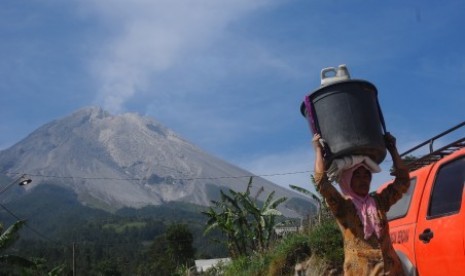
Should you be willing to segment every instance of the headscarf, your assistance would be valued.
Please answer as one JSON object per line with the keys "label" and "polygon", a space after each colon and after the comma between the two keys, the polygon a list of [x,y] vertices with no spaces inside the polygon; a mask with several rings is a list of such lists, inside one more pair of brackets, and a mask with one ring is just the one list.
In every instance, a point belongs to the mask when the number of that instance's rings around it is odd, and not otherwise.
{"label": "headscarf", "polygon": [[364,197],[357,194],[352,190],[351,186],[351,182],[353,174],[355,170],[362,166],[369,170],[371,172],[373,172],[372,169],[363,162],[361,162],[343,171],[342,172],[339,178],[339,182],[341,190],[345,197],[351,199],[353,203],[356,208],[358,216],[362,222],[364,230],[364,237],[367,241],[374,232],[378,238],[381,236],[381,227],[379,218],[377,214],[377,208],[374,199],[368,194]]}

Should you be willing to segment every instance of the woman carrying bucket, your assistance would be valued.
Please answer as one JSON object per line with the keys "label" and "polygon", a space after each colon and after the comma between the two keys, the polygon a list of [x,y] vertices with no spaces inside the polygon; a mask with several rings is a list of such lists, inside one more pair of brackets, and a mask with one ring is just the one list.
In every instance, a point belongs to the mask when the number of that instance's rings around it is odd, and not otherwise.
{"label": "woman carrying bucket", "polygon": [[409,187],[409,175],[398,153],[393,136],[388,133],[385,136],[386,146],[392,158],[394,170],[392,174],[396,176],[394,182],[381,192],[373,195],[369,194],[372,172],[378,172],[379,168],[376,163],[365,157],[354,156],[347,161],[336,180],[340,185],[342,196],[328,178],[323,157],[323,149],[320,141],[320,134],[315,134],[312,141],[315,152],[315,168],[314,177],[318,191],[322,195],[336,219],[343,236],[345,257],[344,266],[344,275],[404,275],[400,261],[392,246],[389,234],[389,228],[386,213],[393,204],[399,200]]}
{"label": "woman carrying bucket", "polygon": [[[306,97],[301,106],[301,112],[307,119],[314,134],[312,142],[315,153],[314,177],[318,191],[324,198],[339,225],[344,241],[344,275],[404,275],[400,260],[392,246],[389,233],[389,227],[386,214],[392,205],[399,200],[409,187],[409,175],[397,151],[395,138],[387,132],[381,110],[377,98],[377,88],[372,84],[363,80],[351,80],[346,65],[341,65],[337,68],[324,68],[321,73],[321,87]],[[386,156],[386,150],[392,157],[395,180],[380,193],[369,194],[372,174],[380,171],[379,165]],[[341,193],[331,184],[334,180],[339,184]],[[329,76],[332,71],[334,76]]]}

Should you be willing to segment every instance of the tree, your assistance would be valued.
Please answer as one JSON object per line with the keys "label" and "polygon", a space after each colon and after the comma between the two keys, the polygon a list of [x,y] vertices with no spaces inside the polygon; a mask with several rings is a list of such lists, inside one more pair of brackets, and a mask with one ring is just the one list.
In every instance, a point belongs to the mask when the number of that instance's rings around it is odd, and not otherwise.
{"label": "tree", "polygon": [[186,224],[171,224],[167,229],[165,233],[156,237],[150,248],[150,254],[151,262],[147,265],[143,265],[139,266],[139,274],[151,274],[155,272],[159,275],[173,275],[173,272],[182,267],[191,267],[194,263],[195,248],[193,246],[193,235]]}
{"label": "tree", "polygon": [[[16,222],[12,225],[3,233],[3,226],[4,225],[0,224],[0,253],[4,252],[7,248],[13,244],[19,237],[18,232],[25,223],[26,221],[22,220]],[[35,268],[35,263],[28,259],[19,256],[13,255],[0,255],[0,264],[23,267],[24,268]]]}
{"label": "tree", "polygon": [[118,267],[115,260],[110,259],[106,259],[101,261],[97,264],[97,269],[96,269],[99,275],[106,276],[117,276],[122,275],[118,268]]}
{"label": "tree", "polygon": [[284,197],[273,200],[275,192],[271,192],[267,197],[264,203],[260,207],[257,198],[264,191],[262,187],[254,197],[251,196],[251,190],[253,177],[251,177],[247,186],[246,191],[242,193],[229,189],[229,195],[225,194],[221,189],[221,201],[212,201],[213,205],[207,211],[202,213],[208,217],[207,226],[204,232],[205,234],[216,228],[223,232],[227,238],[227,244],[231,258],[247,255],[251,252],[265,250],[269,247],[277,217],[282,215],[277,209],[278,206],[288,199]]}
{"label": "tree", "polygon": [[147,264],[141,265],[140,264],[138,274],[143,275],[149,275],[155,272],[159,273],[161,275],[168,275],[177,268],[176,267],[173,261],[167,253],[168,249],[168,243],[166,239],[166,235],[165,234],[157,236],[154,240],[150,248],[150,257],[151,261]]}
{"label": "tree", "polygon": [[168,227],[166,234],[166,240],[168,241],[168,245],[167,252],[171,259],[173,260],[177,268],[182,265],[186,265],[189,267],[194,264],[195,249],[193,246],[193,236],[186,224],[173,224]]}

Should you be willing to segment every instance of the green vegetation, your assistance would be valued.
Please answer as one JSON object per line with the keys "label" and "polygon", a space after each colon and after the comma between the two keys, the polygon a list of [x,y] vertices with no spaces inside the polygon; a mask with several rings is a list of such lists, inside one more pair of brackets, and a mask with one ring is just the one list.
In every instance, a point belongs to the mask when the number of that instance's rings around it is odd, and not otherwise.
{"label": "green vegetation", "polygon": [[310,269],[312,275],[327,275],[333,273],[341,273],[344,258],[342,237],[335,221],[326,204],[322,204],[319,198],[308,190],[293,185],[292,188],[318,201],[320,206],[319,213],[317,217],[307,223],[307,227],[301,232],[297,233],[290,233],[282,239],[275,240],[266,250],[260,251],[255,251],[233,258],[232,262],[228,265],[220,265],[205,274],[207,275],[229,275],[233,276],[242,275],[294,275],[296,264],[302,264],[303,270]]}
{"label": "green vegetation", "polygon": [[[7,248],[11,246],[19,237],[18,232],[25,223],[25,221],[17,221],[12,225],[5,231],[3,233],[3,227],[0,223],[0,253],[5,252]],[[26,268],[35,267],[35,263],[27,258],[22,257],[15,255],[9,254],[7,255],[0,255],[0,263],[3,266],[16,266]]]}
{"label": "green vegetation", "polygon": [[225,275],[293,275],[294,271],[294,267],[296,263],[304,261],[311,255],[311,251],[308,245],[308,235],[300,234],[293,234],[286,237],[264,253],[260,254],[255,254],[251,256],[244,256],[234,260],[231,265],[225,266],[223,271]]}
{"label": "green vegetation", "polygon": [[146,222],[138,221],[133,221],[135,222],[130,222],[118,224],[116,223],[111,223],[104,225],[103,224],[103,229],[113,229],[116,233],[120,234],[130,230],[130,228],[143,229],[147,224]]}
{"label": "green vegetation", "polygon": [[[21,275],[46,275],[50,276],[61,275],[61,274],[65,266],[60,265],[47,272],[47,269],[45,265],[46,260],[42,258],[27,258],[15,255],[8,254],[10,255],[0,255],[0,275],[17,275],[14,273],[18,273]],[[14,243],[19,237],[18,231],[25,225],[25,221],[21,220],[16,222],[12,225],[3,233],[3,227],[0,223],[0,252],[4,251]]]}
{"label": "green vegetation", "polygon": [[210,207],[208,211],[202,213],[208,217],[207,227],[204,233],[207,233],[213,229],[218,229],[227,236],[226,241],[230,256],[234,258],[251,254],[253,252],[261,252],[269,248],[275,226],[277,223],[276,218],[282,214],[276,208],[287,199],[285,197],[273,200],[274,195],[274,191],[269,194],[263,204],[259,207],[257,199],[263,189],[260,189],[257,195],[251,198],[250,191],[252,186],[253,178],[251,177],[245,192],[240,193],[230,189],[228,195],[221,191],[221,201],[212,201],[214,206]]}
{"label": "green vegetation", "polygon": [[[21,255],[40,264],[39,269],[39,275],[46,275],[59,266],[63,266],[61,275],[66,275],[72,272],[74,262],[77,275],[150,275],[149,271],[155,271],[167,261],[157,263],[155,256],[157,248],[155,244],[162,240],[166,242],[166,234],[171,225],[183,224],[192,235],[192,248],[198,248],[195,252],[195,258],[227,257],[227,250],[222,244],[208,242],[212,239],[225,239],[220,232],[214,230],[207,236],[203,235],[206,217],[199,212],[206,211],[205,207],[184,203],[168,203],[161,206],[151,206],[139,209],[125,208],[112,214],[81,205],[77,200],[76,195],[69,191],[52,185],[42,185],[36,188],[33,195],[27,194],[11,202],[6,203],[7,207],[19,217],[28,217],[28,227],[24,227],[20,232],[20,239],[5,250],[0,255]],[[4,211],[0,210],[0,221],[8,225],[15,223],[11,215]],[[159,245],[160,256],[166,256],[168,252]],[[1,275],[20,275],[4,273],[0,272]],[[32,272],[28,274],[24,275],[38,275]],[[0,263],[0,270],[4,267]]]}
{"label": "green vegetation", "polygon": [[312,250],[313,254],[325,260],[329,264],[334,267],[342,267],[344,257],[342,236],[339,229],[337,225],[334,221],[327,220],[313,228],[309,236],[309,245]]}
{"label": "green vegetation", "polygon": [[[20,217],[31,213],[30,209],[22,209],[23,206],[33,207],[36,212],[28,220],[29,227],[21,231],[21,239],[0,253],[10,255],[20,252],[35,264],[35,268],[7,269],[0,267],[0,274],[13,275],[70,275],[74,267],[76,275],[151,275],[155,272],[159,275],[185,275],[192,268],[194,259],[234,257],[232,263],[219,265],[204,275],[292,275],[295,264],[313,260],[312,266],[323,274],[327,273],[330,269],[340,267],[343,259],[342,250],[342,240],[333,218],[323,207],[319,211],[319,219],[312,220],[302,232],[290,234],[280,240],[274,232],[274,227],[283,223],[284,219],[277,210],[278,206],[285,202],[285,198],[274,199],[274,191],[267,195],[264,202],[257,201],[258,196],[262,191],[255,195],[251,195],[252,179],[250,179],[246,191],[240,192],[230,190],[226,193],[221,190],[219,199],[210,209],[183,203],[171,203],[137,209],[125,208],[111,214],[80,205],[74,194],[52,186],[38,187],[33,200],[27,195],[8,205]],[[11,218],[7,213],[0,211],[0,221],[9,222]],[[308,213],[316,213],[313,207]],[[40,235],[30,230],[35,229]]]}
{"label": "green vegetation", "polygon": [[300,233],[292,233],[280,240],[275,241],[273,245],[267,250],[260,253],[256,252],[247,256],[241,256],[232,260],[229,265],[221,265],[212,269],[205,274],[207,275],[224,275],[228,276],[249,275],[294,275],[296,264],[303,264],[303,266],[311,269],[313,275],[327,275],[335,272],[339,274],[342,270],[343,257],[342,240],[341,235],[334,221],[328,220],[314,226],[306,232]]}
{"label": "green vegetation", "polygon": [[[227,255],[226,250],[208,242],[212,237],[220,240],[221,236],[215,233],[206,237],[201,236],[205,222],[201,223],[191,222],[187,224],[175,223],[177,217],[175,213],[171,213],[174,221],[162,221],[151,218],[136,218],[118,217],[113,215],[104,220],[91,220],[78,226],[64,229],[50,240],[28,239],[21,239],[13,246],[9,248],[9,253],[20,252],[24,256],[37,256],[40,260],[40,271],[50,271],[59,266],[63,266],[64,274],[72,272],[74,262],[77,275],[148,275],[154,271],[164,271],[168,273],[163,275],[167,275],[182,266],[192,266],[194,258],[207,258],[218,255]],[[111,227],[107,225],[137,225],[140,227]],[[195,248],[201,248],[196,252]],[[35,261],[37,259],[28,257]]]}
{"label": "green vegetation", "polygon": [[195,253],[195,249],[193,246],[193,236],[186,224],[172,224],[167,229],[165,234],[158,236],[151,245],[148,253],[150,257],[147,263],[138,266],[137,270],[139,275],[151,275],[155,271],[160,275],[171,275],[176,274],[173,272],[183,269],[188,268],[194,265]]}

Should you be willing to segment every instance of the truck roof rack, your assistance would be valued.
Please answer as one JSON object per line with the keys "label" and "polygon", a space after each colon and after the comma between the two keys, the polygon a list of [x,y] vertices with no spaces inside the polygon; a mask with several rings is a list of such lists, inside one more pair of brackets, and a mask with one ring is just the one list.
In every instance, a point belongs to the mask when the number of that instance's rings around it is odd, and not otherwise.
{"label": "truck roof rack", "polygon": [[401,154],[400,156],[404,157],[416,150],[424,146],[429,144],[429,153],[419,158],[406,163],[406,165],[409,171],[413,171],[433,163],[450,154],[460,149],[465,147],[465,137],[459,139],[447,145],[436,150],[433,149],[433,145],[434,141],[456,130],[465,125],[465,121],[451,128],[424,142]]}

